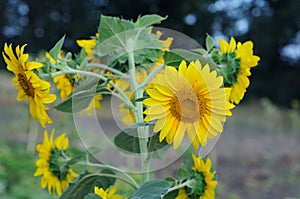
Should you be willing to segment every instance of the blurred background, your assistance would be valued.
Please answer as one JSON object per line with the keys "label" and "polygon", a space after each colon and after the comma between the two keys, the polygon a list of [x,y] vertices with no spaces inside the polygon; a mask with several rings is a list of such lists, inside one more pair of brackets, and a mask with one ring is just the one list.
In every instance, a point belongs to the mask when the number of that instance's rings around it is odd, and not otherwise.
{"label": "blurred background", "polygon": [[[252,70],[251,83],[243,101],[233,113],[233,117],[229,118],[215,152],[217,156],[215,164],[218,170],[219,184],[217,198],[232,199],[255,199],[259,198],[274,199],[300,199],[300,193],[300,42],[300,1],[290,0],[190,0],[186,1],[176,0],[145,0],[141,1],[117,0],[42,0],[0,0],[0,45],[2,50],[5,42],[11,43],[15,46],[27,43],[26,52],[37,55],[41,50],[48,50],[66,33],[66,39],[63,49],[76,53],[79,49],[75,40],[86,38],[95,34],[99,23],[100,15],[111,15],[135,20],[140,15],[154,13],[169,17],[159,26],[181,32],[193,38],[203,46],[207,32],[216,39],[220,38],[229,40],[231,35],[241,42],[249,40],[254,41],[254,54],[261,57],[259,65]],[[30,123],[27,104],[16,102],[16,91],[11,82],[11,74],[6,71],[4,61],[0,59],[0,166],[0,198],[47,198],[47,194],[31,184],[39,185],[39,181],[32,176],[35,168],[34,163],[35,158],[30,151],[30,132],[35,130]],[[66,121],[63,125],[72,130],[72,124]]]}

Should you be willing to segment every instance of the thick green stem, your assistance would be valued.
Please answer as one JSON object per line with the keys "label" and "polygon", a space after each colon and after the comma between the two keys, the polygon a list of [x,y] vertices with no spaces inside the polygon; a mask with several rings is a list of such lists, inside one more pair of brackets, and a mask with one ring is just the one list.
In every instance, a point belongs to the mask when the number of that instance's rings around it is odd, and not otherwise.
{"label": "thick green stem", "polygon": [[[133,111],[136,121],[136,123],[143,123],[143,106],[142,102],[137,100],[143,97],[144,89],[140,87],[136,79],[136,73],[134,57],[134,52],[129,50],[128,54],[129,66],[129,74],[130,82],[134,90],[135,104],[136,109],[134,110]],[[148,127],[146,126],[138,126],[137,130],[138,134],[140,151],[141,159],[141,163],[142,181],[143,183],[149,180],[149,168],[150,160],[146,157],[148,157],[148,149],[147,145],[148,139]]]}

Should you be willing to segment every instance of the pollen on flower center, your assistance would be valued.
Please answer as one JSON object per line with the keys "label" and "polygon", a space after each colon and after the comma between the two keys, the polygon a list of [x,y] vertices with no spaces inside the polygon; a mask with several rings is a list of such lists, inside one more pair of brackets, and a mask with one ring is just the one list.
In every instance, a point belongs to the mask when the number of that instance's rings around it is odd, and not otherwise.
{"label": "pollen on flower center", "polygon": [[171,101],[171,105],[170,110],[171,114],[175,117],[180,121],[188,122],[191,123],[198,120],[200,118],[199,105],[198,101],[194,93],[192,93],[188,91],[184,90],[180,91],[175,95]]}
{"label": "pollen on flower center", "polygon": [[27,79],[25,75],[22,73],[20,73],[17,75],[19,84],[25,93],[28,97],[34,97],[34,89],[31,84]]}

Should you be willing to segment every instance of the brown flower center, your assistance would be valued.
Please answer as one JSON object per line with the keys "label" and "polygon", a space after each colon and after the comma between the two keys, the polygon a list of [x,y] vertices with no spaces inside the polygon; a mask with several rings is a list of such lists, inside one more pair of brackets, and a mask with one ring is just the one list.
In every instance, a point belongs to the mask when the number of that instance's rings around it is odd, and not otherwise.
{"label": "brown flower center", "polygon": [[25,93],[28,97],[34,97],[34,87],[33,89],[32,85],[26,77],[25,74],[21,73],[20,72],[17,76],[19,84]]}
{"label": "brown flower center", "polygon": [[192,123],[198,120],[199,120],[200,116],[204,114],[206,110],[206,103],[203,97],[204,96],[198,95],[196,94],[193,89],[189,90],[183,90],[176,93],[171,102],[170,111],[173,116],[176,117],[177,120],[185,122]]}

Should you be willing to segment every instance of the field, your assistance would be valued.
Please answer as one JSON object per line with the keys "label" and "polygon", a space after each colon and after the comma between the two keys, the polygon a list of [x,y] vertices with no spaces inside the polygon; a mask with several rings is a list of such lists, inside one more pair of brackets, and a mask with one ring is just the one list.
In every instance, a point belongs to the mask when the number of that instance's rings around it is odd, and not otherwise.
{"label": "field", "polygon": [[[295,109],[278,108],[266,99],[248,100],[233,111],[233,116],[229,118],[225,125],[225,129],[212,153],[214,164],[217,170],[219,182],[216,199],[300,199],[300,111]],[[0,198],[11,199],[50,198],[46,192],[41,190],[39,186],[39,179],[32,177],[35,170],[35,161],[37,157],[34,151],[36,141],[41,142],[43,129],[30,120],[27,103],[16,102],[16,91],[11,82],[11,76],[0,70],[1,83],[0,88],[0,166]],[[57,132],[66,131],[72,140],[71,144],[75,147],[83,147],[75,132],[76,128],[70,116],[66,117],[56,111],[51,114],[56,117]],[[106,120],[105,125],[110,126],[110,115],[108,111],[107,114],[98,114],[99,120]],[[102,112],[106,112],[108,102],[104,100]],[[164,173],[168,168],[159,172]]]}

